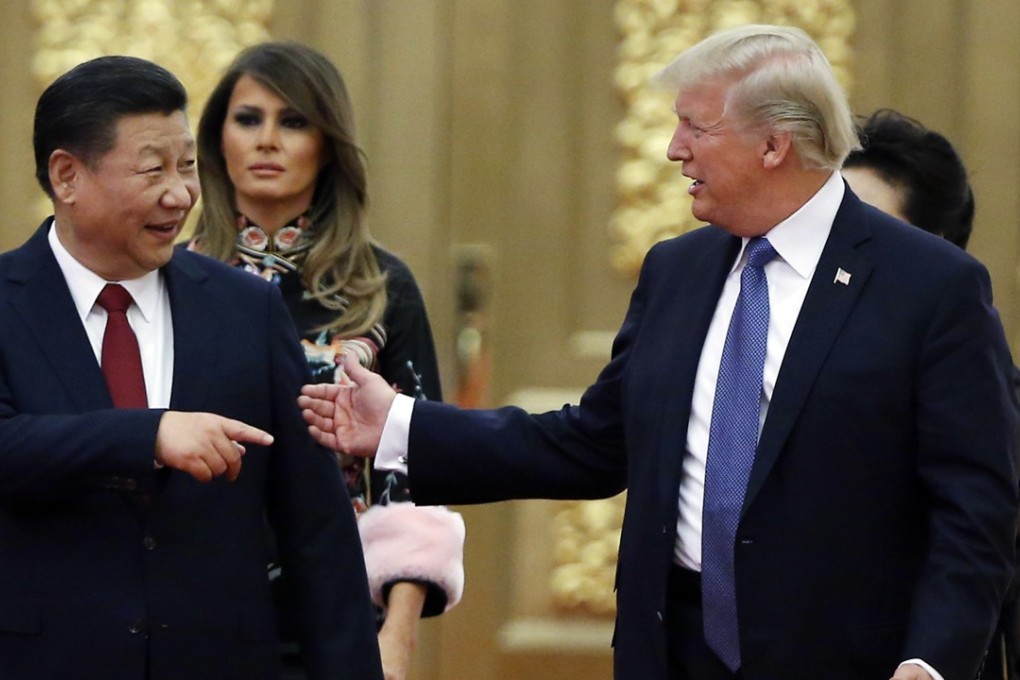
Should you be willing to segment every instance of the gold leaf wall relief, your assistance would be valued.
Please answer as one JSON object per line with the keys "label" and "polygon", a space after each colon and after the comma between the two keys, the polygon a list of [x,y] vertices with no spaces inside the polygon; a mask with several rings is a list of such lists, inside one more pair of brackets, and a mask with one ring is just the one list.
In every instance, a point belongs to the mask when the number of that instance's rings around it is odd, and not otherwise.
{"label": "gold leaf wall relief", "polygon": [[621,149],[621,161],[617,171],[618,206],[610,221],[616,243],[610,258],[615,271],[635,277],[647,250],[657,242],[700,226],[690,213],[690,200],[677,165],[669,162],[665,155],[675,122],[671,108],[672,95],[654,90],[649,84],[650,77],[682,51],[721,28],[748,23],[796,25],[806,31],[822,46],[843,86],[850,88],[851,41],[855,18],[850,0],[617,0],[614,17],[620,36],[614,84],[624,103],[625,116],[614,132]]}
{"label": "gold leaf wall relief", "polygon": [[274,0],[31,0],[31,9],[37,25],[33,72],[41,88],[77,64],[100,55],[125,54],[149,59],[165,67],[178,76],[188,89],[194,111],[199,109],[221,72],[239,50],[246,46],[269,38],[268,24],[273,12]]}
{"label": "gold leaf wall relief", "polygon": [[614,583],[616,560],[619,544],[625,497],[619,496],[611,499],[594,501],[575,501],[562,503],[553,520],[555,566],[551,575],[550,584],[554,602],[561,610],[580,611],[601,616],[615,613]]}

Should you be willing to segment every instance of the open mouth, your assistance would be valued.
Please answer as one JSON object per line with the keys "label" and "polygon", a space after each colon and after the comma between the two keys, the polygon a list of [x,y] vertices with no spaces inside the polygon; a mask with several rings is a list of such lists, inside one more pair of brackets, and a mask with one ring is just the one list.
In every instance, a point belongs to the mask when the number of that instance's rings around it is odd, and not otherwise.
{"label": "open mouth", "polygon": [[180,223],[176,221],[171,223],[157,224],[151,224],[146,227],[149,230],[158,232],[164,234],[171,234],[177,231]]}

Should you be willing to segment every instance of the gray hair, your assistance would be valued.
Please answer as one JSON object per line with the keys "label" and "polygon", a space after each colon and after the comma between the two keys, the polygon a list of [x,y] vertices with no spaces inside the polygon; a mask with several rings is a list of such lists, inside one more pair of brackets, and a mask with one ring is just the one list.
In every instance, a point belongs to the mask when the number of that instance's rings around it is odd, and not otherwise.
{"label": "gray hair", "polygon": [[819,46],[801,29],[787,26],[745,25],[718,32],[684,51],[652,78],[654,84],[680,93],[713,80],[732,83],[726,98],[726,111],[751,124],[764,125],[777,132],[791,132],[795,150],[806,168],[838,170],[849,153],[860,147],[851,110],[844,92]]}

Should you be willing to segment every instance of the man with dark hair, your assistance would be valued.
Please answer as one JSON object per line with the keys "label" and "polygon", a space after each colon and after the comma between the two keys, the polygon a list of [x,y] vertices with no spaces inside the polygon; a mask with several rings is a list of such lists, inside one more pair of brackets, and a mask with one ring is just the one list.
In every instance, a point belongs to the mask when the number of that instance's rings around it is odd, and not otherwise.
{"label": "man with dark hair", "polygon": [[381,678],[374,623],[354,517],[334,457],[310,439],[294,401],[308,371],[289,317],[275,286],[173,245],[199,193],[194,142],[186,120],[186,93],[176,77],[155,64],[131,57],[104,57],[84,63],[54,81],[37,104],[34,138],[37,180],[52,200],[54,213],[23,246],[0,256],[0,475],[0,673],[4,678],[118,680],[276,680],[281,674],[266,566],[274,548],[293,577],[303,648],[311,678]]}

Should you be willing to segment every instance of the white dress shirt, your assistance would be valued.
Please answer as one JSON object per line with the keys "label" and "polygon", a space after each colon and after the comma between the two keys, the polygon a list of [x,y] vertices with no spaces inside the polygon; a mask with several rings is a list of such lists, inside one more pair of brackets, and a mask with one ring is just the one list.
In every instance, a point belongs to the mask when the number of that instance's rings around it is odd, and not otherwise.
{"label": "white dress shirt", "polygon": [[87,334],[98,363],[101,363],[101,347],[106,324],[107,312],[95,302],[106,283],[120,283],[132,296],[134,303],[127,311],[127,319],[138,340],[149,408],[167,408],[170,402],[174,357],[172,318],[169,297],[161,270],[153,271],[137,279],[109,282],[98,276],[74,258],[59,240],[54,221],[48,234],[49,243],[66,281],[79,316]]}
{"label": "white dress shirt", "polygon": [[[833,173],[819,191],[797,211],[771,229],[765,236],[778,255],[764,266],[768,285],[770,309],[769,329],[763,375],[763,392],[759,429],[763,423],[788,343],[812,278],[844,194],[844,184],[839,173]],[[710,425],[716,386],[726,334],[739,291],[741,274],[747,260],[746,247],[749,240],[745,238],[740,251],[725,282],[702,349],[695,381],[680,488],[675,561],[686,568],[701,571],[701,541],[704,483]]]}

